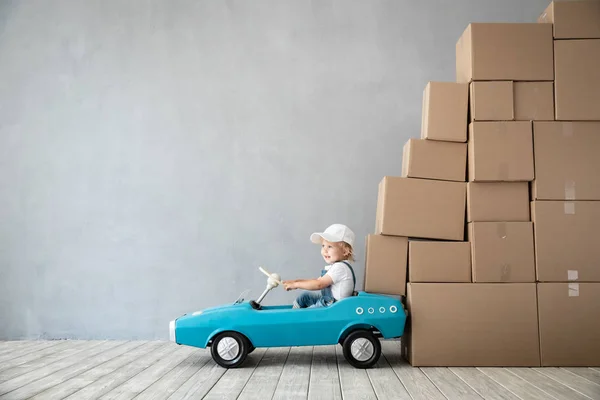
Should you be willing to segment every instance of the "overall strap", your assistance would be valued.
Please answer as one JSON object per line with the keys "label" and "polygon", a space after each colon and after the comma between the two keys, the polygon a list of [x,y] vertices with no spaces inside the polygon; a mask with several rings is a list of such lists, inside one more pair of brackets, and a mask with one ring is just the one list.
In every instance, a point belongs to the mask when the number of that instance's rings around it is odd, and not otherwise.
{"label": "overall strap", "polygon": [[344,261],[341,261],[348,266],[352,274],[353,280],[353,284],[355,288],[356,285],[356,279],[354,271],[352,267],[348,262]]}

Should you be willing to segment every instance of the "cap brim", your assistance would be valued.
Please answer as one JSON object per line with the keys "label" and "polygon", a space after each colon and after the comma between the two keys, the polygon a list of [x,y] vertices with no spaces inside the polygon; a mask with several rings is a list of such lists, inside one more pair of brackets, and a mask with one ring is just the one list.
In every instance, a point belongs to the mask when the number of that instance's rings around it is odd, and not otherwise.
{"label": "cap brim", "polygon": [[312,242],[316,244],[320,244],[322,239],[324,239],[331,242],[335,242],[339,241],[338,239],[325,233],[313,233],[310,237],[311,242]]}

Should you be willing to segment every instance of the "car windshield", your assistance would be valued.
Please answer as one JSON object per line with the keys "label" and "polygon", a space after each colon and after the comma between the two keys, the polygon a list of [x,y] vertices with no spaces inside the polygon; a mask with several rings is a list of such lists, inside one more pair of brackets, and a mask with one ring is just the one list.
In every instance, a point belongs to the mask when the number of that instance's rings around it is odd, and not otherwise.
{"label": "car windshield", "polygon": [[245,299],[250,291],[251,290],[247,289],[242,292],[234,303],[234,304],[238,304],[244,302],[245,300]]}

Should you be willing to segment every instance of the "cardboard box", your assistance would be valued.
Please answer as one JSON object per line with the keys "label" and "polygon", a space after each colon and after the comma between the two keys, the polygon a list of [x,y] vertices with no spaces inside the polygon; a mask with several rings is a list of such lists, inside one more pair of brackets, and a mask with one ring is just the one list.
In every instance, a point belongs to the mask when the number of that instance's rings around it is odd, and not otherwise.
{"label": "cardboard box", "polygon": [[515,120],[520,121],[541,121],[545,120],[550,121],[554,120],[555,111],[554,106],[554,82],[513,82],[514,100],[514,112]]}
{"label": "cardboard box", "polygon": [[514,121],[512,122],[472,122],[469,126],[468,159],[468,165],[469,181],[481,182],[516,181],[532,181],[534,177],[532,122]]}
{"label": "cardboard box", "polygon": [[402,177],[408,177],[441,180],[466,182],[467,147],[467,143],[458,143],[437,141],[411,138],[405,144],[403,150]]}
{"label": "cardboard box", "polygon": [[471,282],[471,263],[470,244],[466,242],[436,241],[415,241],[411,240],[409,243],[409,259],[408,263],[409,279],[410,282]]}
{"label": "cardboard box", "polygon": [[527,182],[469,182],[467,185],[467,222],[504,221],[530,221],[529,187]]}
{"label": "cardboard box", "polygon": [[531,205],[532,219],[534,223],[536,270],[537,282],[566,282],[570,281],[589,282],[600,282],[600,247],[598,243],[598,233],[600,229],[600,202],[594,201],[533,201]]}
{"label": "cardboard box", "polygon": [[552,25],[535,23],[473,23],[468,25],[456,44],[456,79],[460,84],[475,81],[513,80],[518,81],[550,81],[554,80],[553,59],[553,46]]}
{"label": "cardboard box", "polygon": [[466,199],[466,183],[385,176],[379,184],[377,207],[376,230],[377,234],[444,240],[464,240]]}
{"label": "cardboard box", "polygon": [[553,35],[555,39],[585,39],[600,38],[600,2],[587,0],[585,1],[553,1],[538,18],[538,22],[553,24]]}
{"label": "cardboard box", "polygon": [[513,85],[512,81],[479,81],[470,83],[470,121],[503,121],[514,120],[514,100]]}
{"label": "cardboard box", "polygon": [[578,120],[600,120],[600,39],[585,39],[583,40],[558,40],[554,42],[555,60],[555,119],[571,121]]}
{"label": "cardboard box", "polygon": [[472,282],[516,282],[535,282],[535,270],[534,249],[533,226],[531,222],[474,222],[469,224],[469,234],[468,239],[471,244],[472,274]]}
{"label": "cardboard box", "polygon": [[554,97],[553,82],[524,82],[502,81],[479,81],[470,83],[470,121],[507,121],[516,120],[520,121],[541,120],[554,120]]}
{"label": "cardboard box", "polygon": [[407,287],[408,329],[402,341],[403,353],[413,366],[465,366],[532,367],[540,365],[536,288],[536,283],[502,283],[498,284],[454,283],[411,283]]}
{"label": "cardboard box", "polygon": [[458,142],[466,142],[467,138],[468,91],[468,85],[451,82],[428,82],[424,90],[423,95],[421,135],[422,139]]}
{"label": "cardboard box", "polygon": [[534,134],[534,148],[535,178],[532,184],[532,198],[543,200],[600,200],[600,180],[598,176],[600,169],[600,122],[535,122],[533,126]]}
{"label": "cardboard box", "polygon": [[538,293],[540,344],[541,350],[541,365],[551,367],[571,366],[587,367],[600,366],[600,319],[597,314],[600,309],[600,283],[539,283],[537,287]]}
{"label": "cardboard box", "polygon": [[408,251],[408,239],[405,237],[400,237],[376,235],[368,235],[366,239],[365,264],[365,292],[405,296],[406,292],[406,283]]}

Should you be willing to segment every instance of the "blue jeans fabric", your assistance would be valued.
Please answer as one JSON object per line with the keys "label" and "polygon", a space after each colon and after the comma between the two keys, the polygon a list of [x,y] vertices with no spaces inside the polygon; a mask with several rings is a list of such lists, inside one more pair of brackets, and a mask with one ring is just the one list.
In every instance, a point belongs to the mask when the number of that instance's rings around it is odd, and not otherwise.
{"label": "blue jeans fabric", "polygon": [[301,308],[310,308],[325,307],[331,304],[331,303],[327,301],[320,291],[311,292],[307,291],[301,294],[296,298],[294,306]]}

